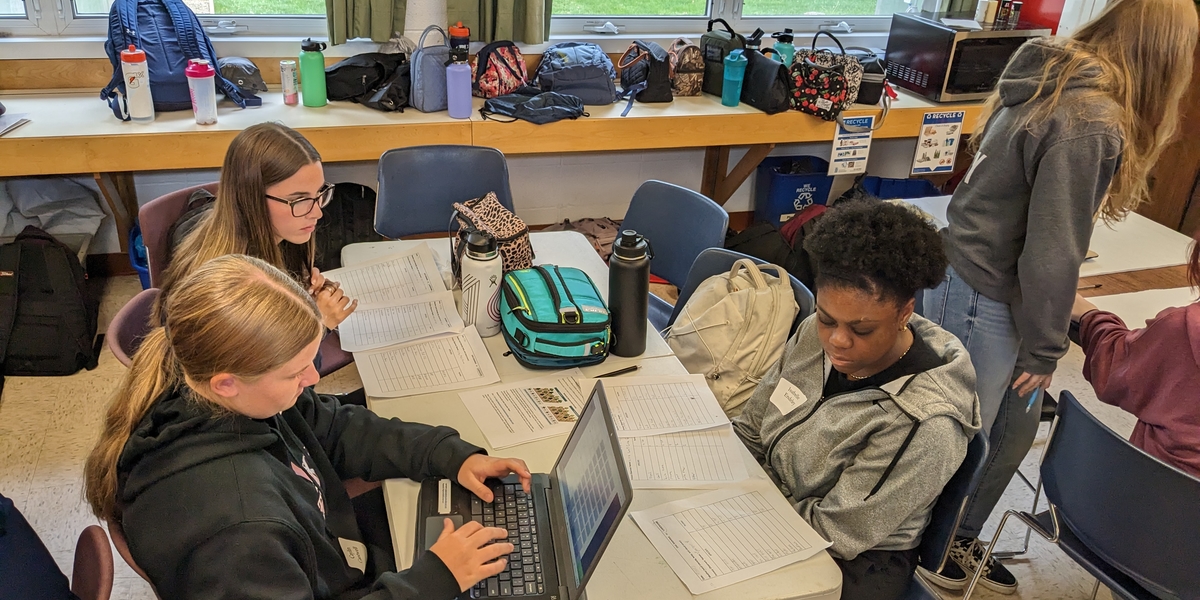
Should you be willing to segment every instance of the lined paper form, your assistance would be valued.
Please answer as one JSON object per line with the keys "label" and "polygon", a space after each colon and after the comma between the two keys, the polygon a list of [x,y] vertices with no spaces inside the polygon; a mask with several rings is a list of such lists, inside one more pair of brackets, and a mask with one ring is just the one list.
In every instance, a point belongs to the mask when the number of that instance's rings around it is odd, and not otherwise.
{"label": "lined paper form", "polygon": [[740,443],[729,425],[712,429],[647,436],[621,438],[621,448],[634,489],[710,487],[744,480],[749,476],[739,449]]}
{"label": "lined paper form", "polygon": [[[705,429],[726,425],[729,421],[701,375],[661,376],[629,377],[604,380],[604,386],[616,428],[622,437],[644,436],[682,431]],[[592,389],[596,379],[580,381],[582,389]]]}
{"label": "lined paper form", "polygon": [[456,335],[423,340],[355,354],[355,359],[367,395],[375,397],[400,397],[486,385],[500,381],[499,377],[483,342],[475,328],[471,327]]}
{"label": "lined paper form", "polygon": [[701,594],[755,577],[813,556],[829,545],[795,511],[769,480],[748,480],[722,489],[632,513],[632,517],[666,561],[693,594]]}
{"label": "lined paper form", "polygon": [[501,449],[570,432],[586,404],[591,388],[581,389],[579,382],[582,374],[578,367],[537,378],[510,384],[504,384],[460,393],[459,396],[493,449]]}
{"label": "lined paper form", "polygon": [[342,349],[349,352],[357,352],[375,349],[437,335],[463,332],[464,324],[455,306],[453,292],[444,291],[410,299],[384,303],[374,308],[358,308],[342,322],[339,328]]}
{"label": "lined paper form", "polygon": [[430,248],[425,242],[412,249],[353,266],[336,269],[323,273],[326,279],[340,283],[347,297],[359,300],[359,308],[377,307],[386,303],[446,290]]}

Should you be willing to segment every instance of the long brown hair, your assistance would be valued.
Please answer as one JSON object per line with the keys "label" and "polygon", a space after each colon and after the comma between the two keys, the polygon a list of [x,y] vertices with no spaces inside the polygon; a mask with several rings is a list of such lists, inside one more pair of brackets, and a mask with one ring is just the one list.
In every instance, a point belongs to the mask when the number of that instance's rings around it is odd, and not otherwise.
{"label": "long brown hair", "polygon": [[231,143],[225,156],[215,202],[211,213],[185,238],[174,252],[172,262],[165,273],[156,313],[161,321],[162,299],[166,298],[177,283],[198,267],[213,258],[227,254],[244,254],[262,259],[306,284],[313,264],[315,253],[315,235],[303,246],[285,241],[275,242],[267,205],[266,189],[291,177],[301,168],[321,160],[315,148],[298,132],[279,123],[269,122],[254,125],[240,132]]}
{"label": "long brown hair", "polygon": [[1188,278],[1190,285],[1194,288],[1200,288],[1200,233],[1198,233],[1193,242],[1191,250],[1191,256],[1188,265]]}
{"label": "long brown hair", "polygon": [[[1188,0],[1115,0],[1099,16],[1079,29],[1068,39],[1059,41],[1064,49],[1045,63],[1037,93],[1026,103],[1041,102],[1030,115],[1029,123],[1034,123],[1046,117],[1059,106],[1065,85],[1058,84],[1091,72],[1099,73],[1089,94],[1110,96],[1122,110],[1117,124],[1124,140],[1121,164],[1110,185],[1107,198],[1099,214],[1106,221],[1118,221],[1149,198],[1147,177],[1166,145],[1177,132],[1180,118],[1179,104],[1190,80],[1198,33],[1198,19],[1194,3]],[[971,144],[977,148],[988,123],[1001,104],[998,90],[986,102]],[[1047,87],[1054,89],[1045,99],[1040,98]]]}
{"label": "long brown hair", "polygon": [[[162,395],[187,385],[185,377],[203,383],[220,373],[230,373],[249,381],[286,364],[324,332],[314,300],[294,279],[260,259],[241,255],[224,255],[199,266],[182,280],[165,303],[166,326],[154,328],[140,345],[107,410],[100,439],[87,458],[85,468],[85,495],[95,514],[106,521],[119,517],[117,464],[130,435]],[[207,402],[198,394],[188,394],[201,402]]]}

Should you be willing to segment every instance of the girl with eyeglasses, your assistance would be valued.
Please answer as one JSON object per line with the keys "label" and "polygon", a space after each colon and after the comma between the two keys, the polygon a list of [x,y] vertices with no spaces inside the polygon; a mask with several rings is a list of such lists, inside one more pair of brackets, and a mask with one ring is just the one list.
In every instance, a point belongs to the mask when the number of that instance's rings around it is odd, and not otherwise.
{"label": "girl with eyeglasses", "polygon": [[229,254],[244,254],[261,259],[292,276],[313,295],[321,315],[322,324],[329,329],[336,328],[357,307],[357,300],[350,300],[337,285],[326,281],[314,264],[316,246],[314,234],[323,209],[332,199],[333,186],[325,180],[320,155],[300,133],[279,123],[269,122],[251,126],[236,136],[228,148],[221,171],[219,187],[211,210],[173,252],[173,258],[166,272],[156,312],[160,321],[163,303],[177,283],[212,258]]}

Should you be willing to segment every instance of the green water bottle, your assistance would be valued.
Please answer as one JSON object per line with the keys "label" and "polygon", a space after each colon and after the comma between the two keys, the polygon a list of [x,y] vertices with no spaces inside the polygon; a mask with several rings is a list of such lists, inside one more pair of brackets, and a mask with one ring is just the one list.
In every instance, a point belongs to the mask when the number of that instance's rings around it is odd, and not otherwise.
{"label": "green water bottle", "polygon": [[300,85],[303,105],[307,107],[320,107],[327,104],[325,72],[325,61],[322,51],[326,48],[326,44],[308,38],[302,42],[301,51],[299,55],[299,69],[301,78]]}

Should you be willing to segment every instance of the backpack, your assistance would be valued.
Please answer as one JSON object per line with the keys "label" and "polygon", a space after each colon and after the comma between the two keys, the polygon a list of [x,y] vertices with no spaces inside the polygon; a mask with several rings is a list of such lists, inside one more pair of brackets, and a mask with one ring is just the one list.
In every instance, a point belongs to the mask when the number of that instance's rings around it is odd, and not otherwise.
{"label": "backpack", "polygon": [[314,265],[322,271],[338,268],[342,266],[340,258],[342,249],[345,245],[353,243],[386,241],[384,237],[374,230],[374,216],[376,200],[376,192],[368,186],[349,182],[335,183],[332,199],[329,204],[322,208],[322,216],[318,223],[314,234],[316,241],[316,253]]}
{"label": "backpack", "polygon": [[526,85],[528,80],[527,68],[523,56],[515,44],[510,41],[496,41],[486,45],[478,52],[472,65],[473,71],[473,96],[491,98],[511,93]]}
{"label": "backpack", "polygon": [[676,96],[696,96],[701,95],[705,65],[702,52],[698,46],[685,37],[680,37],[674,41],[668,51],[671,69],[672,93]]}
{"label": "backpack", "polygon": [[[770,264],[760,266],[747,259],[739,259],[729,272],[710,277],[702,282],[687,301],[664,339],[690,373],[702,374],[727,415],[733,417],[739,414],[765,372],[781,358],[793,322],[799,311],[787,272],[778,266]],[[775,270],[776,276],[763,274],[760,269]]]}
{"label": "backpack", "polygon": [[[420,112],[434,112],[446,110],[448,105],[447,94],[446,70],[450,57],[450,47],[446,32],[436,24],[426,28],[419,39],[416,50],[412,53],[411,68],[411,82],[410,105]],[[443,39],[441,45],[425,46],[426,37],[433,32],[439,33]]]}
{"label": "backpack", "polygon": [[191,232],[200,224],[202,220],[213,208],[215,201],[215,196],[206,189],[197,189],[189,195],[188,203],[184,212],[176,221],[169,226],[167,234],[168,246],[166,250],[166,259],[165,264],[169,265],[174,251]]}
{"label": "backpack", "polygon": [[28,226],[10,243],[0,247],[0,389],[5,375],[32,376],[70,375],[82,368],[90,370],[96,367],[102,336],[97,336],[98,304],[88,290],[85,276],[76,253],[49,234],[33,226]]}
{"label": "backpack", "polygon": [[618,61],[622,88],[621,99],[629,98],[629,103],[622,113],[624,117],[629,111],[635,98],[640,102],[652,103],[657,102],[671,102],[673,98],[670,75],[670,60],[666,51],[658,43],[635,40]]}
{"label": "backpack", "polygon": [[403,107],[408,105],[408,97],[411,86],[410,75],[410,66],[404,54],[394,54],[373,52],[359,54],[342,60],[325,68],[327,98],[332,101],[350,101],[383,111],[402,111]]}
{"label": "backpack", "polygon": [[[510,123],[521,119],[538,125],[550,123],[565,119],[576,119],[582,116],[590,116],[585,110],[583,101],[578,97],[557,92],[541,92],[537,88],[525,86],[512,93],[485,100],[480,110],[481,116],[486,120]],[[509,117],[508,121],[497,120],[493,115]]]}
{"label": "backpack", "polygon": [[610,317],[608,309],[595,285],[586,273],[576,268],[546,265],[506,272],[501,284],[500,297],[501,329],[505,341],[514,357],[525,367],[564,369],[598,364],[607,358],[611,338]]}
{"label": "backpack", "polygon": [[615,70],[609,56],[597,44],[584,42],[565,42],[551,45],[543,54],[534,78],[538,86],[543,90],[548,92],[552,91],[579,97],[585,105],[607,105],[616,101],[617,95],[614,81],[616,76]]}
{"label": "backpack", "polygon": [[[768,114],[775,114],[788,110],[791,105],[793,91],[792,78],[788,68],[780,62],[766,56],[761,52],[752,48],[744,52],[747,61],[740,98],[741,102],[747,104]],[[761,30],[757,30],[753,39],[761,37]]]}
{"label": "backpack", "polygon": [[[131,45],[145,51],[155,111],[191,110],[191,97],[185,71],[189,59],[204,59],[217,66],[216,51],[193,11],[181,0],[115,0],[110,9],[108,37],[104,46],[113,69],[111,81],[100,93],[101,99],[106,100],[117,117],[125,121],[130,120],[125,100],[126,92],[121,65],[120,53]],[[215,77],[216,90],[242,108],[261,105],[261,99],[251,94],[245,94],[218,71]]]}
{"label": "backpack", "polygon": [[545,227],[541,231],[575,231],[584,235],[603,261],[607,264],[612,253],[612,246],[615,241],[620,230],[620,222],[606,217],[594,218],[589,217],[573,221],[566,219],[562,222]]}
{"label": "backpack", "polygon": [[452,268],[455,278],[459,278],[462,256],[465,251],[465,244],[463,239],[468,231],[473,230],[483,231],[496,239],[503,266],[503,272],[531,268],[534,254],[529,238],[529,229],[523,220],[501,204],[493,191],[488,193],[482,197],[452,204],[454,212],[452,217],[458,224],[458,231],[456,236],[452,238],[452,250],[451,254]]}
{"label": "backpack", "polygon": [[780,265],[790,274],[795,277],[811,290],[814,282],[815,272],[811,258],[801,244],[791,245],[772,223],[757,223],[748,227],[741,232],[728,235],[725,242],[725,248],[755,257],[772,264]]}
{"label": "backpack", "polygon": [[[745,48],[745,37],[734,31],[724,19],[713,19],[708,21],[707,32],[702,35],[700,44],[704,65],[704,71],[702,91],[719,97],[722,93],[724,74],[724,59],[733,50]],[[714,23],[719,23],[724,26],[725,30],[713,30]]]}

